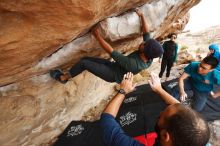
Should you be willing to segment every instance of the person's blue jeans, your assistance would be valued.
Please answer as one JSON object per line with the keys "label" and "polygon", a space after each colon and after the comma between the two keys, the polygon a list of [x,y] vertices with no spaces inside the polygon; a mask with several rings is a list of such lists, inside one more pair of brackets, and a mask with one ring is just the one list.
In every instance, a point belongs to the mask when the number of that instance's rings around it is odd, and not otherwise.
{"label": "person's blue jeans", "polygon": [[[188,98],[192,97],[193,101],[192,104],[192,108],[197,111],[200,112],[204,107],[206,103],[210,93],[209,92],[205,92],[199,91],[195,88],[192,85],[190,78],[184,80],[184,89],[186,93]],[[173,96],[178,100],[180,101],[180,97],[179,86],[180,85],[175,86],[171,94]]]}

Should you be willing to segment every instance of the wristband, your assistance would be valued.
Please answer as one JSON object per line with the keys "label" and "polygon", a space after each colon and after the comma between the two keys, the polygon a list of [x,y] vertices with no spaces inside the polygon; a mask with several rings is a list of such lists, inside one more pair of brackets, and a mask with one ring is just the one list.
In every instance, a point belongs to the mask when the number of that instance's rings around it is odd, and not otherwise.
{"label": "wristband", "polygon": [[119,88],[118,93],[125,95],[126,95],[126,91],[125,93],[124,89],[120,89]]}

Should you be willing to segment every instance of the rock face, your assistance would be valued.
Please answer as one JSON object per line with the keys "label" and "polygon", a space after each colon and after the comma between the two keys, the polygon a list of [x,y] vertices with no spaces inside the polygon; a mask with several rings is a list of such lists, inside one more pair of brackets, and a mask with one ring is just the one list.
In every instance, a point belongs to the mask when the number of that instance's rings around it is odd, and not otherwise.
{"label": "rock face", "polygon": [[[149,3],[145,5],[142,8],[150,23],[151,29],[155,33],[155,37],[163,36],[170,32],[170,30],[183,29],[187,21],[185,21],[185,16],[190,8],[199,2],[201,0],[193,0],[187,1],[181,0],[177,1],[173,0],[157,1],[142,0],[126,1],[115,0],[111,1],[106,0],[104,1],[69,1],[67,0],[51,2],[53,1],[30,1],[22,0],[18,2],[3,0],[0,3],[0,32],[0,71],[1,75],[0,80],[0,86],[8,84],[38,74],[46,73],[51,68],[61,64],[55,64],[46,68],[33,68],[38,62],[54,53],[65,44],[73,40],[76,42],[78,37],[82,36],[81,41],[84,41],[85,37],[83,35],[95,24],[99,21],[110,16],[113,16],[126,11],[145,2]],[[118,36],[116,39],[127,38],[133,34],[138,32],[139,24],[137,16],[133,18],[131,18],[130,14],[121,14],[121,16],[105,20],[109,29],[105,30],[110,32],[117,31],[115,27],[122,28],[126,25],[129,29],[123,29],[123,32],[116,33],[122,35],[123,37]],[[80,56],[81,53],[75,54],[73,56]],[[130,29],[132,26],[137,26],[133,29]],[[78,57],[71,61],[78,60]],[[179,18],[184,18],[181,22]],[[91,50],[88,45],[87,50]],[[72,48],[76,51],[78,49]],[[117,19],[117,23],[114,19]]]}
{"label": "rock face", "polygon": [[124,52],[134,50],[142,40],[140,36],[140,23],[137,15],[133,12],[127,10],[141,5],[146,2],[146,4],[140,7],[147,19],[152,32],[152,36],[156,38],[165,37],[168,33],[181,31],[186,23],[188,17],[187,13],[190,8],[197,4],[201,0],[191,0],[187,1],[183,0],[145,0],[122,1],[118,0],[106,1],[77,1],[79,0],[69,1],[65,0],[59,1],[25,1],[27,0],[13,1],[1,0],[0,5],[0,75],[0,145],[46,145],[59,135],[70,121],[81,119],[86,111],[95,106],[104,100],[108,100],[113,93],[113,84],[108,83],[87,72],[84,72],[64,85],[56,82],[49,77],[48,71],[53,68],[59,67],[67,69],[83,56],[92,56],[107,57],[106,53],[101,49],[92,35],[88,32],[93,25],[100,21],[100,28],[105,36],[113,46],[117,50]]}
{"label": "rock face", "polygon": [[0,37],[0,63],[1,61],[0,70],[1,76],[0,83],[6,82],[7,83],[12,82],[28,75],[33,74],[34,70],[30,70],[27,74],[22,73],[30,68],[40,60],[50,55],[65,44],[88,31],[92,25],[105,18],[122,12],[148,1],[149,0],[135,0],[131,1],[127,0],[123,1],[117,0],[106,0],[102,1],[96,0],[73,0],[43,1],[45,0],[29,1],[24,0],[16,1],[1,0],[0,5],[0,21],[1,19],[0,28],[1,32]]}

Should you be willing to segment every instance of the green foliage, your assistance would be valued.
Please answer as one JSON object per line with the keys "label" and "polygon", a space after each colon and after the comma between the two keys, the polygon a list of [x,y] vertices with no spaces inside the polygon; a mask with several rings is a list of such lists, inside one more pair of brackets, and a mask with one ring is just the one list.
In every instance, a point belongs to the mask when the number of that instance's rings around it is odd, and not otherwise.
{"label": "green foliage", "polygon": [[185,50],[189,48],[188,46],[184,45],[182,45],[180,49],[181,50]]}

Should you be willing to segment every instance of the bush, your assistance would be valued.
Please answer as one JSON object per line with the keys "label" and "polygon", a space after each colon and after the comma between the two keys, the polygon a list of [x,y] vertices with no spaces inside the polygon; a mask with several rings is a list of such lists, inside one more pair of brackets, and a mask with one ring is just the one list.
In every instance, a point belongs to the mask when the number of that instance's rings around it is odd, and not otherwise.
{"label": "bush", "polygon": [[182,46],[181,46],[180,50],[185,50],[189,48],[188,46],[184,45]]}

